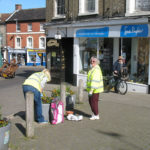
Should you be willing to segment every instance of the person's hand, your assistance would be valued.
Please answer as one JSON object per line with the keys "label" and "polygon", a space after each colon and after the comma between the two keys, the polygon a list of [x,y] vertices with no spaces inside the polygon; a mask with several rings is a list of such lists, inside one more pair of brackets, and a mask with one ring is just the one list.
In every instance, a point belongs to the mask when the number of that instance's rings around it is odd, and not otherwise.
{"label": "person's hand", "polygon": [[41,93],[41,97],[43,97],[43,93]]}
{"label": "person's hand", "polygon": [[94,91],[89,91],[88,95],[91,96],[92,96],[93,92]]}

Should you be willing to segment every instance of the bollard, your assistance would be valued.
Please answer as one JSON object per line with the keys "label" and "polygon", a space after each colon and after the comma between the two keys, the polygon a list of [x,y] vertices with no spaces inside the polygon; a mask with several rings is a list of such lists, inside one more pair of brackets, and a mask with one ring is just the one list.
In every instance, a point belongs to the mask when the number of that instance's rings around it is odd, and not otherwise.
{"label": "bollard", "polygon": [[63,111],[65,114],[66,106],[66,88],[65,83],[62,82],[60,86],[60,97],[62,102],[63,100],[64,106],[64,111]]}
{"label": "bollard", "polygon": [[26,136],[29,137],[33,137],[34,135],[34,94],[31,92],[27,92],[26,95]]}
{"label": "bollard", "polygon": [[83,86],[84,84],[82,79],[80,79],[79,82],[78,93],[79,103],[82,103],[83,101]]}

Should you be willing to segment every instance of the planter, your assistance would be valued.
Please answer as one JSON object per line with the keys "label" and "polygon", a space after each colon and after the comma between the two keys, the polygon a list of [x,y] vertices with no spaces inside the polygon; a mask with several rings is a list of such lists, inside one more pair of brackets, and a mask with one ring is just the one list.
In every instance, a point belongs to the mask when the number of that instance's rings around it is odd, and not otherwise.
{"label": "planter", "polygon": [[10,137],[10,122],[7,126],[3,127],[0,128],[0,150],[8,150],[9,141]]}
{"label": "planter", "polygon": [[66,110],[73,110],[76,102],[76,95],[70,95],[66,97]]}
{"label": "planter", "polygon": [[42,115],[43,115],[45,120],[50,121],[49,118],[49,114],[50,104],[42,104]]}
{"label": "planter", "polygon": [[[75,105],[76,99],[76,95],[70,95],[72,96],[67,96],[66,99],[66,110],[73,110]],[[50,121],[49,115],[50,105],[51,104],[42,104],[42,114],[45,120]]]}
{"label": "planter", "polygon": [[144,84],[135,83],[129,82],[127,82],[128,86],[128,92],[134,92],[139,93],[143,93],[147,94],[148,92],[148,85]]}

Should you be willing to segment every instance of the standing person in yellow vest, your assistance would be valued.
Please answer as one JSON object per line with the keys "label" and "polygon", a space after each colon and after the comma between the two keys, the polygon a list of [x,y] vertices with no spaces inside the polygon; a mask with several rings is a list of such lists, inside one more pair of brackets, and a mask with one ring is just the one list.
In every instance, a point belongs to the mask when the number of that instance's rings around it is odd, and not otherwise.
{"label": "standing person in yellow vest", "polygon": [[86,88],[88,92],[89,98],[89,102],[91,109],[93,113],[90,119],[91,120],[98,120],[99,118],[98,103],[99,97],[99,93],[102,93],[104,91],[103,82],[103,78],[101,68],[99,67],[99,63],[100,63],[98,59],[97,58],[93,56],[93,58],[92,56],[90,60],[91,66],[92,68],[89,70],[87,78],[87,88]]}
{"label": "standing person in yellow vest", "polygon": [[27,78],[23,84],[23,90],[24,96],[25,96],[27,92],[32,92],[34,95],[35,111],[35,119],[38,123],[42,123],[43,124],[47,123],[47,122],[44,118],[42,114],[42,107],[41,94],[46,83],[47,82],[51,81],[51,77],[50,73],[48,69],[44,69],[42,72],[38,72],[34,73]]}

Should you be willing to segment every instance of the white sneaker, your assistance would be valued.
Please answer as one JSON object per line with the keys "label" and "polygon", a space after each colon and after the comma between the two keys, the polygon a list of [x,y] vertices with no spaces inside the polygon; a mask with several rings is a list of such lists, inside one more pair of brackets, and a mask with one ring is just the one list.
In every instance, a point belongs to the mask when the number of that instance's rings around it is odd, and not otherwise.
{"label": "white sneaker", "polygon": [[92,120],[99,120],[99,115],[91,115],[93,116],[89,119]]}

